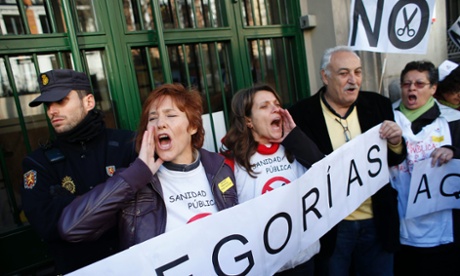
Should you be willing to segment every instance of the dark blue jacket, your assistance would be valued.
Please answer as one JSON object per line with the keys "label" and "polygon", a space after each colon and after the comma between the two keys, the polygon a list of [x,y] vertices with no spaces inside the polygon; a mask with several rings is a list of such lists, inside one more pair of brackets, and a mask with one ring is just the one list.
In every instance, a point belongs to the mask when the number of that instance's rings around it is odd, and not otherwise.
{"label": "dark blue jacket", "polygon": [[109,178],[112,171],[129,166],[135,159],[137,155],[134,146],[134,132],[123,130],[116,130],[103,128],[99,134],[85,142],[69,142],[59,139],[52,144],[34,151],[23,160],[24,182],[22,190],[22,207],[29,222],[36,231],[48,244],[56,263],[56,273],[67,273],[118,252],[118,236],[116,226],[96,241],[80,243],[70,243],[61,239],[58,231],[57,224],[63,209],[77,197],[84,194]]}

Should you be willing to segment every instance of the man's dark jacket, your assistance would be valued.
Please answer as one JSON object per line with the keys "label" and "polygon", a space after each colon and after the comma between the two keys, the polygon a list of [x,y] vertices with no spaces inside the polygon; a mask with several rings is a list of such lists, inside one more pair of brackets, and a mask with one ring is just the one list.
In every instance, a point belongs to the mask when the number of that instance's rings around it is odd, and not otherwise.
{"label": "man's dark jacket", "polygon": [[[399,220],[397,208],[397,192],[392,188],[390,183],[388,183],[372,196],[372,203],[373,217],[375,224],[377,233],[377,237],[382,243],[384,249],[388,251],[393,252],[397,250],[399,246]],[[322,152],[328,156],[333,150],[323,113],[321,108],[320,95],[326,90],[323,86],[316,94],[309,98],[301,100],[290,108],[289,111],[298,127],[314,141]],[[382,95],[372,92],[360,91],[357,99],[355,103],[357,109],[359,121],[362,133],[379,124],[386,120],[394,121],[394,116],[390,100]],[[335,246],[337,231],[335,226],[326,235],[321,238],[321,247],[320,256],[328,257],[332,254]],[[388,165],[391,166],[401,163],[405,158],[406,152],[405,147],[400,155],[388,149]]]}
{"label": "man's dark jacket", "polygon": [[[118,252],[118,231],[115,226],[95,240],[86,242],[73,243],[62,240],[59,235],[57,224],[62,210],[75,199],[85,194],[102,183],[111,179],[108,168],[118,169],[128,167],[131,162],[135,160],[136,156],[134,141],[135,133],[127,130],[109,129],[102,125],[100,131],[90,132],[94,135],[91,139],[71,142],[63,138],[58,138],[54,143],[47,147],[39,148],[23,159],[23,172],[34,172],[35,184],[27,188],[23,184],[22,193],[22,207],[31,225],[41,238],[47,242],[55,263],[55,274],[65,274],[107,257]],[[76,129],[88,129],[82,124],[92,122],[83,121]],[[61,160],[53,161],[50,156],[62,156]],[[74,183],[69,185],[63,185],[66,183]],[[73,190],[69,189],[73,184]]]}

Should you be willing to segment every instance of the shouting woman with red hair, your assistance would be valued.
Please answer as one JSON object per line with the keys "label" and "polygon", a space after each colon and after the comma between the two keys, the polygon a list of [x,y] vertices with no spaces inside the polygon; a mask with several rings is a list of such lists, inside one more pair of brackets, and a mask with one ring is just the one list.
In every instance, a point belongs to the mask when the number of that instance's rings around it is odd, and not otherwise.
{"label": "shouting woman with red hair", "polygon": [[[118,221],[120,228],[121,249],[124,249],[208,215],[238,204],[233,170],[224,162],[223,156],[202,149],[204,138],[204,130],[201,117],[203,109],[201,96],[198,91],[186,89],[181,84],[165,84],[154,90],[148,97],[143,105],[136,146],[139,156],[128,168],[114,175],[110,182],[96,187],[89,193],[79,198],[66,207],[60,218],[60,233],[63,238],[70,241],[92,240]],[[218,185],[223,182],[227,185]]]}

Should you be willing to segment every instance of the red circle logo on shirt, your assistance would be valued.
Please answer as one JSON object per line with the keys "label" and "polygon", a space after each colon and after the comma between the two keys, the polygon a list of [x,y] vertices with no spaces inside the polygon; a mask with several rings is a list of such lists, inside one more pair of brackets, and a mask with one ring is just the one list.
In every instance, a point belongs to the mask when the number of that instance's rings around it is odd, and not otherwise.
{"label": "red circle logo on shirt", "polygon": [[281,176],[277,176],[272,178],[267,181],[262,190],[262,194],[269,192],[276,188],[283,186],[290,183],[290,180],[287,179]]}

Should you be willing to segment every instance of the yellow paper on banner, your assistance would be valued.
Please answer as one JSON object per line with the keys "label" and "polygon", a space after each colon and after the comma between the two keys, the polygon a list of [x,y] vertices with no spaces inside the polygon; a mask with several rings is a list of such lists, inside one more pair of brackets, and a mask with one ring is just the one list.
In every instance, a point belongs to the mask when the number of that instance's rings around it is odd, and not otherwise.
{"label": "yellow paper on banner", "polygon": [[224,193],[229,189],[234,186],[234,184],[230,178],[231,177],[227,177],[218,184],[218,186],[221,192]]}
{"label": "yellow paper on banner", "polygon": [[444,136],[432,136],[432,141],[435,142],[439,143],[440,142],[444,141]]}

